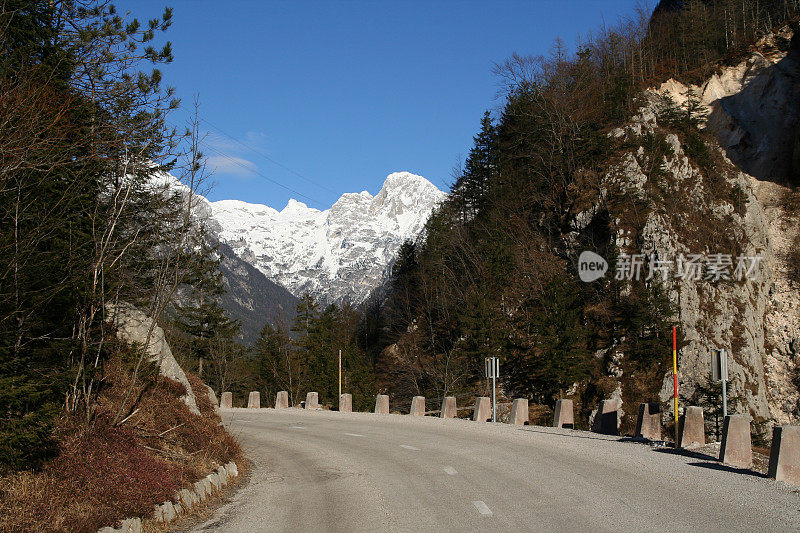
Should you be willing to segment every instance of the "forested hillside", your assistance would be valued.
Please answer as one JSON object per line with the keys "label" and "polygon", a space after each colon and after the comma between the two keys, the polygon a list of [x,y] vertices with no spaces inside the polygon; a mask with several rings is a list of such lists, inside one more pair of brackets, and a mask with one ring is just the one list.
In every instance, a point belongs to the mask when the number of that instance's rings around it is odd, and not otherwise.
{"label": "forested hillside", "polygon": [[[146,345],[161,331],[156,324],[170,321],[195,340],[199,351],[212,338],[210,322],[230,336],[237,327],[214,307],[221,289],[216,253],[206,240],[204,227],[193,215],[197,191],[205,177],[196,117],[178,131],[168,126],[167,115],[179,105],[171,88],[163,87],[158,65],[172,61],[171,44],[160,39],[172,23],[171,9],[144,23],[118,12],[106,1],[1,0],[0,9],[0,337],[0,530],[93,530],[127,516],[144,514],[183,483],[205,474],[212,463],[229,460],[240,452],[236,443],[220,425],[202,381],[191,375],[182,384],[166,376]],[[150,318],[140,343],[117,338],[118,318],[132,308]],[[166,170],[179,176],[189,193],[176,191],[157,178]],[[193,392],[197,400],[186,404],[179,399]]]}
{"label": "forested hillside", "polygon": [[[722,154],[712,133],[699,127],[705,118],[695,95],[687,94],[682,105],[644,90],[672,78],[698,81],[743,58],[758,38],[797,18],[798,1],[689,0],[663,3],[652,16],[642,9],[638,19],[603,28],[579,44],[574,55],[558,40],[547,57],[514,55],[494,68],[503,88],[504,103],[499,113],[485,113],[463,168],[455,177],[450,199],[429,219],[423,240],[406,243],[396,261],[389,298],[382,306],[373,306],[366,320],[368,333],[379,340],[373,347],[379,381],[404,403],[415,393],[438,398],[452,394],[466,399],[486,391],[482,357],[496,354],[501,359],[503,393],[509,397],[525,397],[549,407],[557,397],[573,397],[581,410],[579,425],[585,424],[598,401],[616,395],[628,406],[657,399],[670,366],[671,326],[679,325],[679,347],[690,345],[678,317],[677,288],[661,278],[617,279],[612,268],[618,256],[647,249],[656,223],[667,233],[651,252],[664,254],[668,240],[711,253],[719,249],[731,255],[752,245],[740,234],[751,187]],[[577,256],[588,249],[608,259],[612,270],[602,281],[583,283],[577,274]],[[740,394],[765,394],[743,376]],[[765,418],[763,407],[753,408],[758,422]]]}

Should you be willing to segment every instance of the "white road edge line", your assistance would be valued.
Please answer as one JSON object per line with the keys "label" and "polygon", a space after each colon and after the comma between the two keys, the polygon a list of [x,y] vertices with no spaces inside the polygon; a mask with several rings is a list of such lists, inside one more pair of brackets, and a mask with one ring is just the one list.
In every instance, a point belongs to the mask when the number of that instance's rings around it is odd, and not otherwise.
{"label": "white road edge line", "polygon": [[363,437],[364,435],[352,433],[345,433],[345,435],[355,437]]}
{"label": "white road edge line", "polygon": [[458,472],[451,466],[447,466],[442,470],[449,475],[456,475]]}
{"label": "white road edge line", "polygon": [[399,446],[402,447],[402,448],[414,451],[419,451],[420,449],[413,446],[403,444]]}
{"label": "white road edge line", "polygon": [[486,502],[480,501],[473,501],[473,504],[481,515],[488,516],[492,516],[493,514],[492,512],[485,503]]}

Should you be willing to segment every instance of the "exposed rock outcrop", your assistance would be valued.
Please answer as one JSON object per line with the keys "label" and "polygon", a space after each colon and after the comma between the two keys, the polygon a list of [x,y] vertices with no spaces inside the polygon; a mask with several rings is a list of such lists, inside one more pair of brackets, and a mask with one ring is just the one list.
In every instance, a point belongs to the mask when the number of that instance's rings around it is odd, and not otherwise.
{"label": "exposed rock outcrop", "polygon": [[756,44],[753,53],[738,65],[722,69],[701,86],[686,86],[672,79],[661,86],[661,91],[680,104],[685,102],[690,91],[699,99],[707,115],[705,127],[714,132],[730,159],[745,172],[758,179],[775,181],[800,180],[800,35],[795,35],[791,28],[787,27],[765,37]]}
{"label": "exposed rock outcrop", "polygon": [[123,303],[112,309],[110,313],[117,328],[119,337],[131,344],[141,347],[148,356],[148,360],[158,365],[160,375],[181,383],[185,388],[186,392],[181,399],[194,414],[200,414],[196,401],[195,394],[184,372],[175,359],[165,337],[163,329],[156,325],[148,315],[131,305]]}
{"label": "exposed rock outcrop", "polygon": [[756,194],[764,210],[768,223],[769,238],[775,252],[775,260],[765,319],[765,373],[772,417],[777,424],[788,424],[797,423],[800,406],[800,392],[797,385],[798,367],[800,352],[800,291],[791,274],[798,268],[792,264],[792,254],[800,228],[796,214],[787,213],[784,207],[786,187],[763,180],[755,185]]}
{"label": "exposed rock outcrop", "polygon": [[[800,353],[800,291],[791,277],[793,267],[791,256],[800,227],[796,214],[785,209],[786,183],[800,183],[800,35],[789,26],[773,34],[767,35],[756,44],[750,56],[735,66],[724,68],[701,86],[688,87],[671,80],[661,86],[660,91],[679,103],[685,102],[689,91],[697,95],[708,117],[703,126],[714,133],[730,159],[751,176],[749,196],[754,196],[762,215],[751,217],[760,240],[764,238],[772,251],[772,259],[766,264],[769,283],[761,288],[748,308],[759,312],[745,314],[748,336],[759,324],[762,304],[764,309],[762,323],[764,348],[760,355],[763,363],[770,418],[780,424],[797,422],[800,397],[797,386],[798,360]],[[753,372],[758,371],[758,357],[752,357]],[[761,300],[765,289],[767,298]]]}
{"label": "exposed rock outcrop", "polygon": [[[624,197],[637,206],[636,211],[614,208],[607,214],[599,204],[576,218],[576,228],[579,232],[606,217],[612,243],[619,253],[642,254],[650,261],[676,262],[681,255],[700,254],[707,269],[709,255],[724,254],[732,257],[729,274],[733,274],[739,256],[758,258],[756,268],[748,275],[716,280],[669,276],[663,283],[675,307],[685,344],[680,351],[679,372],[682,395],[688,397],[710,377],[710,351],[721,347],[729,350],[729,387],[732,410],[752,417],[757,432],[766,433],[773,422],[784,424],[798,421],[797,359],[800,354],[800,291],[790,275],[793,267],[789,258],[800,227],[800,222],[784,209],[785,184],[799,173],[798,133],[800,129],[800,42],[789,28],[761,40],[748,58],[737,65],[722,69],[703,85],[688,87],[672,79],[647,95],[638,115],[626,126],[611,133],[629,147],[601,181],[601,198]],[[679,136],[660,121],[671,101],[683,107],[691,93],[696,96],[707,118],[700,125],[716,135],[722,149],[712,147],[702,157],[714,158],[713,172],[701,164]],[[622,382],[620,360],[626,355],[610,348],[605,355],[609,376]],[[666,404],[672,395],[672,372],[665,374],[660,398]]]}
{"label": "exposed rock outcrop", "polygon": [[[755,421],[767,421],[770,415],[764,369],[765,349],[765,320],[774,265],[774,254],[770,242],[767,219],[754,192],[753,179],[738,170],[719,153],[721,167],[727,170],[713,182],[687,155],[683,144],[676,134],[670,133],[659,124],[659,112],[667,104],[654,94],[629,125],[612,133],[630,145],[639,146],[625,153],[618,164],[603,178],[603,196],[620,195],[638,199],[648,206],[644,220],[638,223],[632,221],[633,212],[612,212],[610,227],[613,242],[620,253],[642,254],[649,260],[668,261],[674,274],[679,256],[725,254],[734,258],[728,274],[732,279],[737,256],[760,257],[756,275],[745,279],[716,280],[669,277],[659,275],[678,311],[681,333],[688,344],[681,349],[679,374],[683,393],[690,396],[698,383],[704,383],[710,373],[710,353],[713,348],[729,348],[733,357],[730,366],[732,394],[741,395]],[[665,375],[660,399],[666,403],[672,395],[672,373]],[[664,152],[655,155],[645,144],[660,133]],[[671,195],[669,199],[659,197],[661,193]]]}

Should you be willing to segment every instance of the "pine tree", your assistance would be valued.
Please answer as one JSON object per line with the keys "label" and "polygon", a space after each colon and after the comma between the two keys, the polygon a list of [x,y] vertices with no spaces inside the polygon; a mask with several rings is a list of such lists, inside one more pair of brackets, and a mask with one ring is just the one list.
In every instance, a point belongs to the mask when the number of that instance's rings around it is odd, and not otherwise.
{"label": "pine tree", "polygon": [[507,388],[515,394],[530,397],[543,404],[550,404],[560,392],[587,377],[590,366],[590,356],[586,348],[586,332],[582,325],[583,303],[581,291],[573,282],[565,279],[553,278],[544,282],[536,294],[529,294],[515,314],[513,331],[509,335],[508,354],[504,361],[507,370],[504,382]]}
{"label": "pine tree", "polygon": [[253,349],[253,354],[256,360],[256,370],[259,379],[268,395],[272,397],[280,390],[286,390],[290,395],[290,400],[294,404],[301,392],[297,389],[299,382],[297,358],[292,347],[291,340],[287,333],[267,322],[262,329]]}
{"label": "pine tree", "polygon": [[50,434],[55,416],[65,407],[76,413],[80,407],[87,423],[95,416],[95,402],[110,335],[106,311],[121,297],[150,292],[135,284],[146,277],[142,256],[152,258],[161,242],[149,238],[166,226],[158,210],[163,204],[145,187],[174,138],[165,127],[164,112],[177,105],[170,90],[162,90],[159,71],[137,72],[143,63],[170,62],[169,44],[159,50],[147,43],[170,25],[171,11],[143,28],[133,19],[123,20],[110,5],[42,0],[11,0],[0,3],[0,247],[0,404],[0,468],[33,468],[54,449]]}
{"label": "pine tree", "polygon": [[[302,383],[301,387],[305,392],[317,391],[321,403],[334,406],[338,405],[338,362],[339,350],[342,355],[342,391],[353,394],[354,409],[365,409],[374,398],[375,389],[372,366],[364,352],[360,349],[357,337],[359,332],[359,314],[348,305],[341,307],[331,304],[320,312],[312,296],[305,294],[298,305],[296,318],[292,330],[295,334],[293,356],[297,357],[297,368],[294,373]],[[269,327],[264,331],[257,347],[258,353],[274,353],[284,340]]]}
{"label": "pine tree", "polygon": [[199,245],[193,254],[192,268],[184,279],[188,295],[183,304],[176,305],[177,317],[176,326],[190,337],[193,356],[197,361],[197,372],[201,379],[204,375],[204,364],[210,357],[212,340],[218,342],[223,339],[231,341],[239,333],[240,325],[237,321],[230,319],[218,299],[225,292],[219,267],[220,260],[216,256],[216,248],[209,243],[204,226],[200,226],[198,238]]}
{"label": "pine tree", "polygon": [[392,266],[391,277],[391,292],[385,304],[386,312],[393,331],[404,331],[412,320],[417,311],[417,303],[418,292],[417,279],[419,272],[419,268],[416,245],[411,240],[406,240],[399,249],[395,262]]}
{"label": "pine tree", "polygon": [[[689,405],[694,405],[702,407],[705,413],[709,413],[714,424],[716,440],[720,440],[720,430],[723,419],[722,390],[722,384],[719,382],[713,382],[709,373],[703,380],[696,383],[695,388],[692,395],[688,396],[681,394],[681,399]],[[727,392],[728,407],[727,412],[736,413],[738,409],[746,404],[745,399],[729,388]]]}
{"label": "pine tree", "polygon": [[452,189],[452,194],[464,214],[468,220],[474,217],[485,206],[490,183],[498,171],[497,136],[497,131],[492,121],[490,113],[486,111],[481,121],[481,128],[479,132],[473,139],[474,143],[466,162],[462,175],[458,178]]}

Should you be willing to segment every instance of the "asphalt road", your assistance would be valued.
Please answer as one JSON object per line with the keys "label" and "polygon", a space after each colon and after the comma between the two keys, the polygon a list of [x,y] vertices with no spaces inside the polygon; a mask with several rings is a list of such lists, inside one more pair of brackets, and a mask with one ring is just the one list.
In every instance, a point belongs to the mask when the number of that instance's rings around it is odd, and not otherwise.
{"label": "asphalt road", "polygon": [[648,445],[577,431],[398,415],[350,414],[323,411],[230,409],[223,412],[224,423],[239,438],[253,464],[250,482],[217,511],[213,518],[193,531],[250,532],[279,531],[688,531],[800,531],[800,494],[793,487],[755,475],[737,472],[710,460],[655,450]]}

